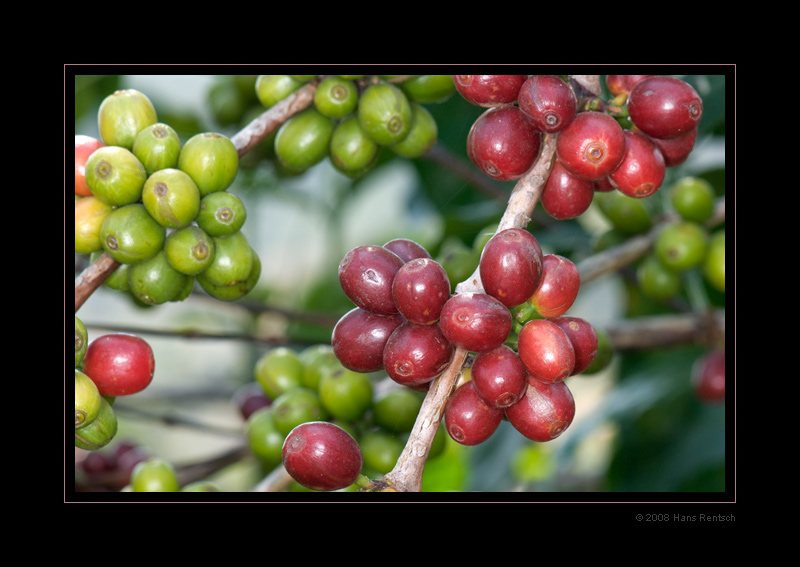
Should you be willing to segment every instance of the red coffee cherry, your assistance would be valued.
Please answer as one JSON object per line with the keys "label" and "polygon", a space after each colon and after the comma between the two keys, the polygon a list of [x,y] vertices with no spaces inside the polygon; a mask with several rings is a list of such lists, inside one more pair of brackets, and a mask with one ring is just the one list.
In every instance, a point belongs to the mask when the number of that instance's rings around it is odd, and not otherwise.
{"label": "red coffee cherry", "polygon": [[404,238],[398,238],[389,241],[383,245],[383,247],[395,253],[405,262],[409,261],[416,258],[431,258],[430,254],[423,246],[412,240]]}
{"label": "red coffee cherry", "polygon": [[522,85],[527,80],[527,75],[453,75],[454,84],[459,93],[470,103],[482,107],[493,107],[514,103],[517,99],[517,95]]}
{"label": "red coffee cherry", "polygon": [[119,396],[135,394],[143,390],[152,382],[155,368],[155,361],[152,349],[145,340],[135,335],[122,333],[112,333],[98,337],[89,343],[84,360],[84,373],[88,375],[96,385],[102,396]]}
{"label": "red coffee cherry", "polygon": [[519,179],[529,170],[539,155],[541,144],[541,135],[516,106],[489,108],[474,121],[467,138],[467,153],[471,160],[479,169],[492,178],[503,181]]}
{"label": "red coffee cherry", "polygon": [[490,350],[499,346],[507,339],[511,331],[513,319],[509,309],[497,299],[485,293],[463,293],[451,297],[443,307],[440,319],[441,330],[449,342],[458,347],[470,351],[478,352]]}
{"label": "red coffee cherry", "polygon": [[374,372],[383,369],[383,352],[387,341],[396,328],[405,321],[400,314],[383,315],[375,314],[360,308],[354,308],[339,319],[332,332],[331,344],[335,355],[342,365],[351,370],[358,372]]}
{"label": "red coffee cherry", "polygon": [[401,384],[407,386],[419,385],[430,381],[443,372],[448,365],[453,352],[453,346],[447,341],[438,324],[428,325],[418,325],[408,322],[403,322],[390,336],[385,346],[383,354],[383,367],[389,377]]}
{"label": "red coffee cherry", "polygon": [[623,129],[616,120],[609,115],[594,111],[580,112],[568,127],[559,134],[556,144],[556,153],[563,166],[573,174],[585,179],[596,180],[607,176],[620,164],[625,152],[625,138]]}
{"label": "red coffee cherry", "polygon": [[696,394],[701,401],[708,402],[719,402],[724,400],[725,396],[725,353],[721,350],[713,350],[702,357],[695,363],[692,369],[692,385]]}
{"label": "red coffee cherry", "polygon": [[338,275],[341,287],[349,299],[359,307],[371,312],[381,314],[391,314],[398,313],[392,295],[392,283],[396,273],[404,263],[400,257],[382,246],[364,245],[351,249],[343,258],[338,269]]}
{"label": "red coffee cherry", "polygon": [[577,297],[580,286],[580,274],[574,263],[565,257],[555,254],[544,254],[543,259],[542,279],[539,286],[529,300],[541,317],[551,318],[562,315],[568,311]]}
{"label": "red coffee cherry", "polygon": [[698,129],[696,128],[677,138],[667,139],[650,138],[658,148],[663,156],[666,167],[672,167],[683,164],[691,153],[695,144],[698,133]]}
{"label": "red coffee cherry", "polygon": [[519,356],[527,371],[531,376],[541,381],[549,383],[562,381],[573,373],[575,365],[575,352],[571,342],[564,330],[552,321],[545,319],[535,319],[526,323],[521,329],[518,339],[518,350]]}
{"label": "red coffee cherry", "polygon": [[577,112],[577,101],[571,88],[559,77],[552,75],[532,75],[523,84],[519,91],[518,98],[518,104],[520,109],[531,121],[538,130],[548,133],[556,133],[562,131],[573,121]]}
{"label": "red coffee cherry", "polygon": [[551,319],[551,321],[560,327],[567,335],[573,347],[575,355],[575,364],[571,375],[579,374],[586,370],[592,363],[596,356],[598,348],[598,336],[593,326],[583,319],[578,317],[568,316],[562,316]]}
{"label": "red coffee cherry", "polygon": [[405,263],[397,272],[393,282],[392,293],[395,304],[399,312],[410,322],[420,325],[430,325],[438,321],[443,306],[450,297],[451,285],[445,269],[437,262],[429,258],[416,258]]}
{"label": "red coffee cherry", "polygon": [[593,181],[580,178],[572,174],[556,159],[543,189],[540,201],[545,211],[556,220],[566,220],[578,217],[588,209],[592,202],[597,184],[603,180]]}
{"label": "red coffee cherry", "polygon": [[530,378],[525,393],[519,402],[505,409],[505,414],[511,425],[527,438],[537,442],[546,442],[558,437],[567,429],[574,419],[575,411],[575,403],[571,392],[564,382],[546,383]]}
{"label": "red coffee cherry", "polygon": [[468,446],[477,445],[487,440],[497,429],[503,417],[503,409],[489,406],[476,392],[472,381],[467,381],[457,388],[446,404],[444,414],[444,421],[446,429],[451,438],[460,444]]}
{"label": "red coffee cherry", "polygon": [[300,424],[290,431],[285,440],[282,449],[282,458],[284,466],[291,477],[306,488],[319,491],[330,491],[343,489],[353,484],[359,477],[363,464],[363,457],[358,443],[344,429],[330,422],[314,421]]}
{"label": "red coffee cherry", "polygon": [[527,301],[540,284],[542,275],[542,252],[537,240],[529,231],[518,228],[510,228],[493,235],[483,249],[479,266],[480,277],[485,291],[508,307],[514,307]]}
{"label": "red coffee cherry", "polygon": [[660,188],[665,176],[665,163],[662,153],[651,139],[641,133],[632,131],[625,131],[626,149],[625,155],[616,170],[609,174],[608,179],[612,185],[626,195],[636,198],[643,198],[652,195]]}
{"label": "red coffee cherry", "polygon": [[630,119],[642,132],[654,138],[671,139],[686,134],[698,126],[703,114],[703,104],[701,98],[694,88],[683,80],[667,76],[653,76],[638,82],[630,91],[627,106]]}
{"label": "red coffee cherry", "polygon": [[498,408],[506,408],[517,402],[523,395],[527,385],[527,375],[523,364],[516,352],[506,345],[501,345],[495,349],[479,353],[475,356],[471,369],[471,376],[474,387],[479,396],[490,406]]}
{"label": "red coffee cherry", "polygon": [[611,94],[615,96],[624,93],[629,93],[632,88],[639,82],[645,78],[653,76],[654,75],[606,75],[606,84]]}

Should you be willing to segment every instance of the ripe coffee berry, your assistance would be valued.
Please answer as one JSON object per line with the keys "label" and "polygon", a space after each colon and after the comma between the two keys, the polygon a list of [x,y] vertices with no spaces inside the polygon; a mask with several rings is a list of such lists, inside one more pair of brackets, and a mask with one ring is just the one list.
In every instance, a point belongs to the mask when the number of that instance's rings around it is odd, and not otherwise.
{"label": "ripe coffee berry", "polygon": [[515,105],[488,109],[476,119],[471,128],[467,138],[467,153],[473,163],[488,176],[502,181],[519,179],[529,170],[539,155],[541,144],[541,134]]}
{"label": "ripe coffee berry", "polygon": [[548,318],[560,316],[567,312],[577,297],[580,286],[580,274],[574,263],[565,257],[555,254],[544,254],[543,259],[543,266],[541,283],[529,300],[530,303],[541,316]]}
{"label": "ripe coffee berry", "polygon": [[548,133],[556,133],[561,131],[569,125],[575,117],[577,112],[577,101],[570,87],[559,77],[552,75],[532,75],[523,84],[519,91],[518,98],[519,107],[531,121],[538,130]]}
{"label": "ripe coffee berry", "polygon": [[397,272],[404,263],[396,254],[380,246],[364,245],[352,249],[346,253],[339,265],[338,274],[340,284],[346,296],[358,306],[368,311],[381,314],[390,314],[398,312],[392,294],[392,286],[394,278]]}
{"label": "ripe coffee berry", "polygon": [[575,411],[575,403],[571,392],[564,382],[546,383],[529,378],[525,393],[519,402],[505,409],[505,414],[512,426],[529,439],[539,442],[545,442],[557,438],[567,429],[574,419]]}
{"label": "ripe coffee berry", "polygon": [[88,346],[84,361],[84,371],[95,383],[102,396],[118,396],[134,394],[146,388],[154,377],[155,361],[152,349],[146,341],[135,335],[120,333],[112,333],[95,338]]}
{"label": "ripe coffee berry", "polygon": [[684,81],[668,76],[653,76],[638,82],[630,91],[627,106],[631,121],[644,133],[654,138],[671,139],[686,134],[697,127],[702,117],[703,109],[702,99],[693,87]]}
{"label": "ripe coffee berry", "polygon": [[692,385],[696,394],[701,401],[708,402],[718,402],[724,400],[725,396],[725,356],[724,351],[718,350],[713,350],[702,357],[693,365],[692,372]]}
{"label": "ripe coffee berry", "polygon": [[86,181],[86,163],[90,155],[99,148],[105,146],[102,142],[94,138],[83,135],[75,135],[75,195],[82,196],[88,196],[92,195],[91,191]]}
{"label": "ripe coffee berry", "polygon": [[363,457],[358,444],[344,429],[330,422],[316,421],[301,424],[294,428],[287,436],[282,449],[282,460],[287,471],[292,478],[305,487],[313,490],[324,491],[340,490],[353,484],[359,476],[363,463]]}
{"label": "ripe coffee berry", "polygon": [[451,438],[460,444],[468,446],[473,446],[484,442],[496,431],[503,417],[503,409],[489,406],[476,392],[472,381],[468,381],[459,386],[452,395],[445,406],[444,417],[445,427]]}
{"label": "ripe coffee berry", "polygon": [[597,180],[605,177],[615,170],[623,158],[626,146],[624,132],[618,122],[609,115],[594,111],[578,113],[570,125],[559,134],[556,144],[556,155],[566,169],[575,175],[590,180]]}
{"label": "ripe coffee berry", "polygon": [[565,332],[573,347],[575,355],[575,364],[573,370],[572,375],[579,374],[583,372],[591,365],[595,358],[598,350],[598,336],[595,330],[588,322],[581,318],[569,316],[560,316],[550,320],[557,325]]}
{"label": "ripe coffee berry", "polygon": [[459,93],[469,102],[474,105],[484,107],[492,107],[510,104],[517,100],[518,93],[521,87],[527,79],[527,75],[453,75],[454,84]]}
{"label": "ripe coffee berry", "polygon": [[593,201],[595,189],[595,182],[577,177],[571,173],[556,159],[543,189],[540,201],[545,211],[556,220],[566,220],[578,217],[586,211]]}
{"label": "ripe coffee berry", "polygon": [[501,345],[495,349],[479,353],[475,356],[471,369],[472,382],[477,393],[488,405],[498,408],[505,408],[511,406],[519,400],[525,391],[527,383],[527,375],[523,364],[516,352],[506,345]]}
{"label": "ripe coffee berry", "polygon": [[373,372],[383,369],[383,352],[387,341],[396,328],[405,321],[400,314],[381,315],[370,312],[360,308],[354,308],[339,319],[332,332],[332,345],[334,353],[344,367],[360,372]]}
{"label": "ripe coffee berry", "polygon": [[568,336],[560,326],[550,320],[544,319],[535,319],[525,324],[520,331],[518,341],[518,350],[519,356],[526,369],[531,376],[541,381],[549,383],[562,381],[573,373],[575,365],[575,350]]}
{"label": "ripe coffee berry", "polygon": [[611,184],[621,192],[631,197],[642,198],[652,195],[659,189],[664,179],[666,167],[662,153],[651,139],[639,132],[625,131],[626,151],[620,164],[608,177]]}
{"label": "ripe coffee berry", "polygon": [[386,372],[394,381],[407,386],[419,385],[430,381],[444,371],[448,364],[452,355],[453,347],[445,337],[438,324],[428,325],[418,325],[408,322],[403,322],[390,336],[386,343],[383,354],[383,367]]}
{"label": "ripe coffee berry", "polygon": [[443,306],[450,297],[451,285],[445,269],[437,262],[429,258],[418,258],[409,261],[399,268],[393,280],[392,291],[394,302],[398,310],[409,322],[419,325],[430,325],[438,321]]}
{"label": "ripe coffee berry", "polygon": [[493,349],[501,345],[509,336],[513,321],[509,309],[497,299],[485,293],[463,293],[451,297],[442,309],[440,320],[441,329],[448,341],[460,348],[470,351],[479,352]]}
{"label": "ripe coffee berry", "polygon": [[542,274],[542,254],[540,245],[534,236],[526,230],[518,228],[510,228],[493,235],[483,249],[479,265],[480,276],[485,291],[508,307],[513,307],[524,303],[540,285]]}
{"label": "ripe coffee berry", "polygon": [[412,240],[404,238],[398,238],[389,241],[383,245],[383,247],[395,253],[405,262],[409,261],[416,258],[431,258],[430,253],[420,244]]}

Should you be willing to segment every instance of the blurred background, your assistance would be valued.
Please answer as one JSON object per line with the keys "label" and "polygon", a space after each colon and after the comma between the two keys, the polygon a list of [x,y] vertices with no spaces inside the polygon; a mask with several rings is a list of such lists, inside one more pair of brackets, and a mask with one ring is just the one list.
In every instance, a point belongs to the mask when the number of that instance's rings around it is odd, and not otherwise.
{"label": "blurred background", "polygon": [[[298,175],[285,171],[276,161],[271,136],[241,159],[238,176],[229,190],[245,202],[248,218],[242,230],[263,261],[262,273],[256,289],[242,300],[228,303],[211,299],[199,289],[185,301],[144,308],[124,293],[101,286],[78,312],[92,338],[114,331],[135,332],[152,345],[157,363],[154,382],[143,392],[115,402],[120,433],[101,453],[111,454],[125,446],[170,461],[177,469],[200,470],[223,491],[251,491],[269,470],[247,450],[244,419],[233,399],[237,390],[254,382],[254,364],[268,350],[284,345],[299,351],[313,344],[330,343],[331,328],[352,305],[337,284],[337,266],[347,250],[362,244],[382,244],[398,236],[416,240],[447,267],[452,279],[470,275],[477,264],[476,242],[499,220],[514,184],[480,179],[465,152],[466,134],[483,109],[470,105],[456,93],[444,101],[426,105],[436,121],[440,140],[430,156],[411,160],[384,150],[376,167],[356,180],[339,173],[327,159]],[[485,444],[466,448],[446,439],[444,451],[426,465],[424,491],[640,493],[657,492],[714,493],[703,497],[717,501],[731,491],[732,436],[726,435],[726,401],[712,403],[698,399],[691,382],[693,367],[712,345],[694,342],[617,348],[604,371],[568,378],[578,408],[574,423],[555,441],[539,444],[524,439],[506,421]],[[172,126],[184,142],[197,133],[211,131],[231,136],[265,110],[255,95],[256,75],[75,75],[75,133],[98,137],[97,109],[104,98],[118,89],[135,88],[150,97],[161,121]],[[613,330],[630,321],[724,309],[725,297],[692,274],[677,298],[660,302],[644,296],[636,283],[635,264],[585,283],[569,314],[585,318],[597,328]],[[725,196],[725,75],[680,75],[703,96],[704,115],[695,149],[685,164],[668,169],[663,188],[646,203],[653,223],[670,209],[667,188],[689,174],[709,180],[718,199]],[[529,228],[546,252],[562,254],[577,264],[601,250],[614,225],[596,204],[575,220],[555,221],[538,207]],[[87,453],[76,450],[76,490],[111,490],[109,485],[95,482],[82,466]],[[88,264],[87,256],[75,255],[76,277]]]}

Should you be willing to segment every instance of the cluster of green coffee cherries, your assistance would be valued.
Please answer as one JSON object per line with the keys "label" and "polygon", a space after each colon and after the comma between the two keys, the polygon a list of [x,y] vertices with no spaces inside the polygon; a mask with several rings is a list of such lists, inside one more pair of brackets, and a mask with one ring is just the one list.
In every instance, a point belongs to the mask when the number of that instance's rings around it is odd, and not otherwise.
{"label": "cluster of green coffee cherries", "polygon": [[408,158],[417,158],[426,153],[437,140],[438,132],[436,121],[424,104],[443,102],[455,92],[455,86],[451,75],[259,75],[256,81],[256,94],[263,107],[270,108],[313,80],[318,80],[311,105],[285,122],[274,137],[274,151],[281,164],[290,171],[302,172],[327,158],[336,169],[349,177],[356,178],[370,170],[378,161],[382,148],[388,148],[397,155]]}
{"label": "cluster of green coffee cherries", "polygon": [[[424,393],[398,386],[384,375],[361,373],[344,368],[335,356],[330,344],[317,344],[298,350],[279,346],[266,352],[257,360],[254,370],[254,382],[246,387],[249,397],[261,397],[263,404],[246,413],[246,437],[251,451],[266,472],[282,463],[281,451],[286,437],[298,424],[314,421],[328,421],[340,426],[358,442],[363,456],[362,477],[379,478],[392,470],[401,454],[421,408]],[[437,433],[429,454],[429,460],[443,454],[447,441],[443,426]],[[290,491],[310,491],[293,480],[288,487]],[[341,491],[356,491],[359,486],[355,483]],[[239,401],[240,410],[245,403]]]}
{"label": "cluster of green coffee cherries", "polygon": [[660,211],[651,204],[613,192],[597,194],[599,209],[613,225],[612,229],[601,237],[602,243],[599,247],[604,248],[630,236],[643,233],[652,229],[660,213],[669,213],[668,222],[661,227],[650,250],[636,265],[636,280],[638,288],[644,296],[657,301],[668,301],[686,292],[690,293],[699,282],[714,293],[725,294],[725,226],[710,228],[708,222],[714,216],[716,193],[711,183],[702,177],[686,176],[674,181],[665,197],[667,203]]}
{"label": "cluster of green coffee cherries", "polygon": [[110,288],[130,292],[141,304],[152,305],[184,300],[191,292],[195,281],[211,296],[223,300],[236,300],[251,291],[258,279],[261,269],[260,259],[241,231],[247,215],[243,202],[228,190],[237,175],[239,158],[237,149],[228,137],[212,132],[197,134],[182,144],[176,131],[167,124],[159,122],[153,104],[143,93],[129,89],[117,91],[105,98],[98,111],[99,140],[76,134],[76,202],[75,251],[95,258],[104,252],[122,265],[104,283]]}

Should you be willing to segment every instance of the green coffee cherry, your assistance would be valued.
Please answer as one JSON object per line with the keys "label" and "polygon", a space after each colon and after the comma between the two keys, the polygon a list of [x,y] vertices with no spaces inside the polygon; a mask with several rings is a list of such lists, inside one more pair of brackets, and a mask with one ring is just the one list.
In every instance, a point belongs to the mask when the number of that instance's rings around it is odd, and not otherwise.
{"label": "green coffee cherry", "polygon": [[630,197],[618,191],[598,192],[595,197],[599,207],[614,228],[623,234],[628,235],[640,234],[652,228],[652,220],[647,200]]}
{"label": "green coffee cherry", "polygon": [[238,171],[238,151],[230,139],[219,133],[208,132],[195,135],[189,139],[181,150],[178,160],[178,168],[188,174],[195,183],[202,197],[211,193],[228,189],[234,181]]}
{"label": "green coffee cherry", "polygon": [[197,225],[210,235],[215,237],[228,236],[239,231],[246,220],[246,209],[241,200],[233,194],[226,192],[216,192],[205,196],[201,199],[199,212],[196,218]]}
{"label": "green coffee cherry", "polygon": [[214,483],[210,481],[197,481],[188,484],[181,488],[179,492],[221,492],[221,489]]}
{"label": "green coffee cherry", "polygon": [[192,225],[173,231],[166,239],[164,250],[168,261],[173,268],[179,272],[188,275],[196,275],[206,270],[213,260],[215,253],[215,245],[213,239],[198,226]]}
{"label": "green coffee cherry", "polygon": [[657,237],[654,245],[656,254],[664,266],[677,271],[683,271],[700,265],[705,257],[708,240],[707,230],[699,224],[691,221],[683,221],[667,225]]}
{"label": "green coffee cherry", "polygon": [[171,464],[159,458],[153,457],[140,462],[136,465],[131,473],[131,485],[134,492],[175,492],[179,491],[179,483],[176,472]]}
{"label": "green coffee cherry", "polygon": [[603,329],[595,327],[595,331],[598,339],[598,343],[597,352],[594,359],[587,369],[582,373],[585,375],[595,374],[607,368],[613,359],[614,351],[612,342],[607,332]]}
{"label": "green coffee cherry", "polygon": [[251,248],[251,255],[252,267],[250,273],[246,279],[242,281],[236,281],[228,285],[217,285],[208,280],[205,276],[205,272],[200,273],[195,276],[196,280],[201,286],[210,296],[223,301],[234,301],[243,297],[252,291],[256,286],[260,277],[262,267],[260,259],[255,250]]}
{"label": "green coffee cherry", "polygon": [[229,236],[221,237],[211,237],[214,243],[215,253],[211,263],[201,275],[202,280],[216,286],[234,286],[242,282],[247,281],[253,268],[254,256],[252,249],[243,233],[238,232]]}
{"label": "green coffee cherry", "polygon": [[455,84],[452,75],[419,75],[397,84],[398,86],[406,95],[410,100],[425,104],[443,102],[456,92]]}
{"label": "green coffee cherry", "polygon": [[134,203],[141,199],[143,187],[147,179],[147,174],[144,166],[129,149],[117,146],[106,146],[95,150],[88,159],[85,167],[86,181],[94,196],[103,202],[115,207]]}
{"label": "green coffee cherry", "polygon": [[100,406],[98,414],[96,418],[85,426],[75,429],[75,446],[87,450],[96,450],[105,446],[113,439],[116,434],[118,425],[116,416],[109,402],[101,396]]}
{"label": "green coffee cherry", "polygon": [[655,254],[649,254],[642,261],[637,270],[637,279],[640,289],[644,295],[652,299],[660,301],[666,300],[671,298],[678,294],[682,289],[682,285],[680,275],[675,271],[665,266]]}
{"label": "green coffee cherry", "polygon": [[267,396],[274,400],[280,395],[290,389],[303,385],[305,366],[296,352],[286,347],[278,347],[272,349],[260,357],[255,365],[255,379],[260,384]]}
{"label": "green coffee cherry", "polygon": [[318,388],[318,392],[323,406],[331,417],[345,421],[353,422],[361,418],[372,405],[373,389],[371,381],[366,374],[357,372],[342,367],[322,375]]}
{"label": "green coffee cherry", "polygon": [[249,416],[246,423],[246,437],[250,450],[264,466],[270,469],[280,464],[282,459],[281,454],[285,436],[276,426],[271,407],[262,407]]}
{"label": "green coffee cherry", "polygon": [[108,146],[118,146],[131,150],[137,136],[144,128],[157,122],[157,113],[150,99],[142,93],[134,89],[118,90],[105,98],[98,109],[98,127],[103,142]]}
{"label": "green coffee cherry", "polygon": [[152,174],[147,180],[143,188],[142,201],[149,214],[160,224],[168,228],[179,228],[184,227],[193,222],[200,210],[200,192],[191,177],[186,173],[178,169],[162,169]]}
{"label": "green coffee cherry", "polygon": [[712,235],[709,243],[708,250],[703,266],[703,272],[705,277],[712,287],[723,293],[725,292],[725,229],[717,232]]}
{"label": "green coffee cherry", "polygon": [[358,106],[357,113],[360,124],[366,133],[378,144],[390,146],[399,142],[407,135],[411,127],[411,106],[406,96],[400,89],[389,83],[379,83],[370,86],[362,92]]}
{"label": "green coffee cherry", "polygon": [[[103,285],[116,291],[129,291],[128,272],[129,264],[121,264],[118,268],[111,273],[104,281]],[[102,248],[100,250],[95,252],[90,255],[90,262],[93,263],[105,252]]]}
{"label": "green coffee cherry", "polygon": [[401,141],[391,146],[391,150],[395,153],[406,158],[416,158],[423,155],[436,143],[438,136],[438,129],[436,121],[428,110],[417,102],[411,102],[412,116],[411,127],[407,136]]}
{"label": "green coffee cherry", "polygon": [[336,125],[331,137],[329,157],[331,162],[336,169],[344,174],[354,178],[359,176],[371,169],[376,162],[380,153],[380,146],[370,137],[364,131],[361,127],[357,117],[353,115],[344,119]]}
{"label": "green coffee cherry", "polygon": [[141,203],[135,203],[117,208],[107,215],[101,228],[100,235],[104,250],[117,261],[124,264],[134,263],[142,261],[153,256],[162,249],[166,238],[166,228],[153,219]]}
{"label": "green coffee cherry", "polygon": [[154,256],[129,267],[129,279],[130,291],[138,300],[147,305],[158,305],[175,300],[184,289],[189,276],[177,271],[168,261],[165,253],[162,249]]}
{"label": "green coffee cherry", "polygon": [[333,122],[329,117],[325,116],[313,107],[306,109],[292,117],[283,124],[278,131],[275,140],[275,152],[282,165],[288,169],[297,172],[302,172],[321,161],[328,155],[330,142],[334,126]]}
{"label": "green coffee cherry", "polygon": [[176,168],[178,163],[178,159],[181,149],[181,142],[179,136],[171,126],[161,123],[157,123],[144,128],[137,136],[131,151],[144,166],[148,176],[161,169]]}
{"label": "green coffee cherry", "polygon": [[75,315],[75,365],[76,369],[83,361],[88,345],[88,333],[85,326],[79,318]]}
{"label": "green coffee cherry", "polygon": [[382,430],[372,430],[364,433],[358,441],[363,455],[364,468],[382,475],[391,471],[394,467],[405,445],[398,438],[391,434]]}
{"label": "green coffee cherry", "polygon": [[401,433],[411,431],[413,427],[422,404],[422,399],[417,393],[407,388],[399,388],[390,391],[374,402],[373,417],[376,424],[390,432]]}
{"label": "green coffee cherry", "polygon": [[336,119],[342,118],[353,112],[357,107],[359,96],[358,89],[352,81],[343,79],[335,76],[330,76],[323,79],[318,85],[314,95],[314,104],[318,111],[325,116]]}
{"label": "green coffee cherry", "polygon": [[318,390],[322,376],[341,367],[341,364],[333,351],[333,347],[329,344],[316,344],[310,346],[299,352],[298,356],[303,364],[304,368],[302,385],[314,390]]}
{"label": "green coffee cherry", "polygon": [[84,373],[76,369],[75,372],[75,428],[77,429],[88,425],[94,421],[99,415],[101,407],[102,397],[93,381]]}
{"label": "green coffee cherry", "polygon": [[296,387],[288,390],[278,396],[274,401],[271,407],[277,429],[285,436],[295,427],[303,423],[311,421],[323,421],[328,419],[328,414],[321,402],[320,397],[317,392],[303,387]]}
{"label": "green coffee cherry", "polygon": [[670,200],[675,211],[685,220],[702,223],[710,219],[714,211],[714,192],[710,183],[704,179],[696,177],[684,177],[674,184],[670,190]]}
{"label": "green coffee cherry", "polygon": [[259,75],[256,81],[256,93],[259,100],[264,107],[269,108],[303,86],[303,81],[298,80],[289,75]]}

